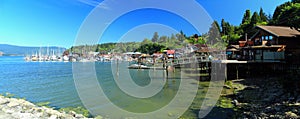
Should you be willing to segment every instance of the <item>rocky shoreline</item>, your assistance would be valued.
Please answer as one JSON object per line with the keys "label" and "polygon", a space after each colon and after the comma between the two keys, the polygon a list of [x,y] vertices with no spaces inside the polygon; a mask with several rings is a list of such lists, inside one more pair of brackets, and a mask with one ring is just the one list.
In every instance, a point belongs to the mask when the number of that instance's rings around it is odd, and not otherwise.
{"label": "rocky shoreline", "polygon": [[73,111],[68,112],[61,112],[48,107],[42,106],[38,106],[30,102],[23,99],[11,98],[6,97],[4,96],[0,96],[0,119],[92,119],[90,118],[85,117],[81,114],[77,114],[77,113]]}
{"label": "rocky shoreline", "polygon": [[234,118],[249,118],[258,119],[263,118],[261,119],[268,118],[284,118],[295,119],[300,118],[300,87],[298,79],[292,79],[292,77],[284,77],[280,76],[257,77],[237,80],[232,80],[232,85],[226,87],[231,87],[235,93],[230,95],[226,95],[224,96],[230,98],[235,106],[234,108],[236,111]]}

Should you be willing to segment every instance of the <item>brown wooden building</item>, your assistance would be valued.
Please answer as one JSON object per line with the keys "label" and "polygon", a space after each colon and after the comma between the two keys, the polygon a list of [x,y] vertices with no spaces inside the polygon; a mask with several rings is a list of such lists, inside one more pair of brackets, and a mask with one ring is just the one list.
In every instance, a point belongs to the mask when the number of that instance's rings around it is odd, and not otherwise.
{"label": "brown wooden building", "polygon": [[242,43],[239,48],[241,57],[239,58],[242,60],[260,61],[269,62],[285,62],[296,63],[296,62],[300,63],[300,33],[298,30],[290,28],[291,27],[275,26],[256,26],[257,30],[259,31],[255,34],[249,39],[246,41],[240,43]]}

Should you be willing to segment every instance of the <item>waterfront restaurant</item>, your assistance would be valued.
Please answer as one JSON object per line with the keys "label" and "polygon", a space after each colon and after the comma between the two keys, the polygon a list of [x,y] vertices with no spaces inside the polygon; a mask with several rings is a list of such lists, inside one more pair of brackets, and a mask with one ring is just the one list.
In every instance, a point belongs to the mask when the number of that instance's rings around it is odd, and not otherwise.
{"label": "waterfront restaurant", "polygon": [[259,30],[249,39],[244,41],[240,41],[239,50],[240,48],[240,56],[241,54],[240,60],[252,61],[273,62],[300,62],[300,32],[297,30],[289,27],[277,26],[257,26],[255,27]]}

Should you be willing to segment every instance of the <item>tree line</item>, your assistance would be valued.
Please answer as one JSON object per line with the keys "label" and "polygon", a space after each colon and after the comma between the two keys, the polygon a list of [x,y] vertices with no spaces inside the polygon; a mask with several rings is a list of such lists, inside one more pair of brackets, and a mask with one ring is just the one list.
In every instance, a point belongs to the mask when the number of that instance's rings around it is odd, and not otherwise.
{"label": "tree line", "polygon": [[[172,49],[181,48],[189,44],[200,45],[215,44],[215,46],[222,46],[232,44],[237,44],[239,39],[245,39],[246,35],[249,36],[248,38],[253,35],[257,32],[254,26],[262,25],[288,26],[292,28],[299,29],[300,27],[300,0],[293,0],[284,3],[276,7],[276,9],[272,15],[268,15],[264,12],[262,7],[258,12],[254,10],[253,14],[249,9],[245,11],[240,24],[236,26],[231,24],[223,19],[221,20],[220,24],[216,21],[213,22],[211,27],[208,32],[201,35],[196,34],[191,36],[187,36],[181,31],[176,34],[172,34],[169,36],[159,36],[158,32],[154,33],[151,39],[146,38],[141,42],[130,42],[112,43],[108,43],[92,45],[88,45],[74,46],[67,50],[74,52],[75,53],[84,53],[88,51],[92,51],[99,52],[102,54],[113,53],[139,52],[150,54],[161,51],[167,49]],[[218,44],[222,42],[215,41],[222,41],[224,44]],[[221,38],[217,37],[221,35]]]}
{"label": "tree line", "polygon": [[295,29],[299,29],[300,27],[300,0],[293,0],[284,3],[276,7],[275,11],[274,11],[273,15],[268,15],[264,12],[262,8],[260,8],[259,12],[255,11],[253,13],[249,10],[245,11],[241,22],[240,25],[236,26],[233,25],[223,19],[222,19],[220,24],[216,21],[214,21],[215,26],[217,27],[224,42],[231,44],[235,44],[240,39],[245,39],[245,35],[250,36],[254,35],[257,31],[254,26],[261,25],[265,25],[284,26],[288,26]]}

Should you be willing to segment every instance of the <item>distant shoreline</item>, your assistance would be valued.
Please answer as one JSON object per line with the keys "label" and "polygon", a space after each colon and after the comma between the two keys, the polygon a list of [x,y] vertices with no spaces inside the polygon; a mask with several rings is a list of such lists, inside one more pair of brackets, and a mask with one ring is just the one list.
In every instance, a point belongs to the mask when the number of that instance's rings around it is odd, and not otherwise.
{"label": "distant shoreline", "polygon": [[2,54],[4,55],[0,55],[0,57],[3,56],[15,57],[16,56],[23,56],[25,55],[13,54]]}

